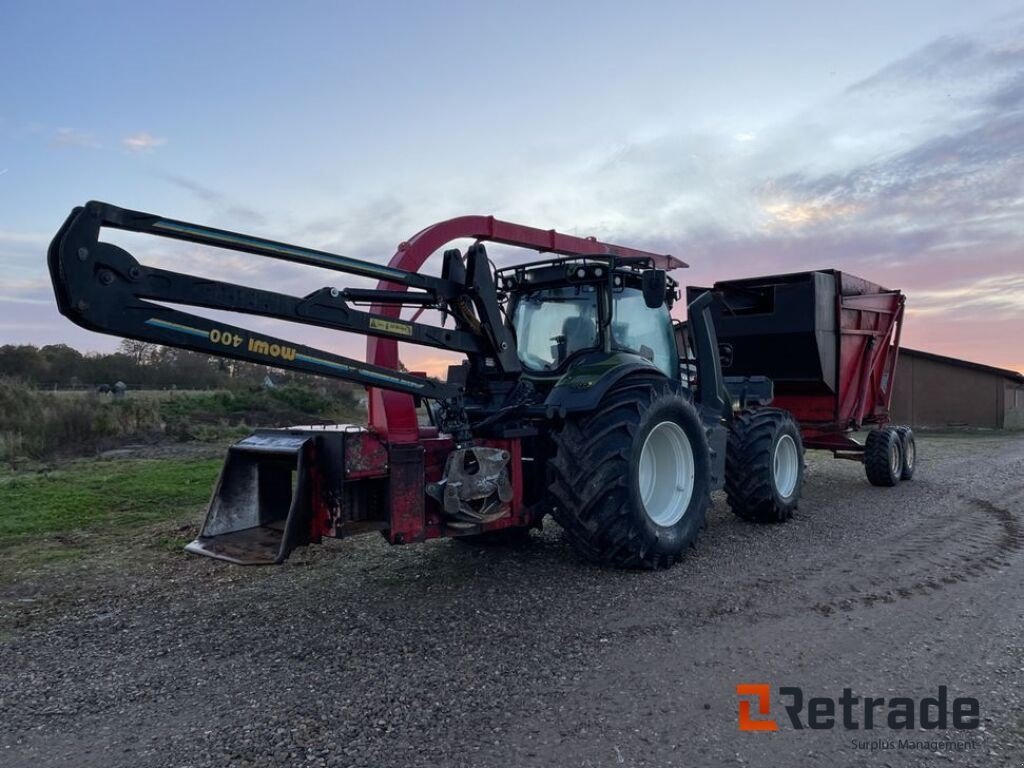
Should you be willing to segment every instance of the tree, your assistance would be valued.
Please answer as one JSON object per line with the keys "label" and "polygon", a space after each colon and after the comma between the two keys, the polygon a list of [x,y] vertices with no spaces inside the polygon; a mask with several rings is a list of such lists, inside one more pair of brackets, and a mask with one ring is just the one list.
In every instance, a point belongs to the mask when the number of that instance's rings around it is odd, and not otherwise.
{"label": "tree", "polygon": [[0,350],[0,374],[10,377],[38,383],[45,381],[46,369],[46,364],[37,347],[30,345],[4,345]]}
{"label": "tree", "polygon": [[46,383],[61,387],[74,386],[74,380],[81,380],[82,368],[82,354],[66,344],[56,344],[42,347],[39,352],[45,367],[43,378]]}
{"label": "tree", "polygon": [[119,344],[118,352],[132,359],[136,365],[140,366],[149,364],[159,352],[160,348],[158,345],[146,342],[129,339],[123,339]]}

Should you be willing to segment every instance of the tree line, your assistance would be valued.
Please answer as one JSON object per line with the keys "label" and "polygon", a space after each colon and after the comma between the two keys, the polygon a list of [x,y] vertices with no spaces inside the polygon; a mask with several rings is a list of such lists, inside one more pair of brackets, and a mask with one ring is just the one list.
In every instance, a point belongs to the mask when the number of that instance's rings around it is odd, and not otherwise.
{"label": "tree line", "polygon": [[296,384],[316,384],[315,389],[352,391],[350,385],[249,363],[233,361],[194,352],[131,340],[123,340],[114,353],[83,353],[65,344],[38,346],[30,345],[0,345],[0,376],[18,379],[41,389],[91,389],[122,382],[131,389],[222,389],[262,385],[269,375],[275,385]]}

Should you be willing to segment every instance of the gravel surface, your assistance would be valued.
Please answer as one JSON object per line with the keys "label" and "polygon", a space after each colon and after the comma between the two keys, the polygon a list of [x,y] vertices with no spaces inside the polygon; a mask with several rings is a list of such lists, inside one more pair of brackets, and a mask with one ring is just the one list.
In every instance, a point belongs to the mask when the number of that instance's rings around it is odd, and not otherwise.
{"label": "gravel surface", "polygon": [[[308,549],[281,568],[244,569],[185,555],[48,587],[31,603],[23,588],[3,604],[10,630],[0,635],[0,766],[386,766],[1019,765],[1024,761],[1024,640],[1021,635],[1024,606],[1024,436],[918,437],[918,477],[891,490],[870,487],[860,465],[811,455],[803,503],[793,522],[782,526],[749,525],[734,518],[718,497],[701,548],[667,573],[609,571],[578,563],[565,548],[553,522],[530,545],[513,549],[479,549],[449,541],[395,548],[368,536]],[[950,754],[929,749],[856,749],[854,740],[907,738],[895,731],[793,730],[776,701],[771,712],[782,725],[777,733],[738,732],[736,683],[801,686],[808,696],[837,696],[848,686],[859,696],[933,696],[938,686],[980,700],[983,731],[910,732],[909,739],[973,739],[974,749]]]}

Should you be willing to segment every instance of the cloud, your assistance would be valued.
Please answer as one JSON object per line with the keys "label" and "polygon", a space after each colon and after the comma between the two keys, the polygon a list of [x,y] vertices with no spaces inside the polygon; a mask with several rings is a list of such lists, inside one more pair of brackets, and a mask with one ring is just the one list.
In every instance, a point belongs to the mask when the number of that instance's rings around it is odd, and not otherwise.
{"label": "cloud", "polygon": [[989,314],[995,319],[1024,318],[1024,273],[1014,275],[1004,275],[983,278],[943,289],[920,291],[914,293],[914,301],[908,310],[909,314],[924,317],[949,312],[961,313],[965,311],[978,310]]}
{"label": "cloud", "polygon": [[0,245],[46,245],[53,236],[40,233],[13,231],[0,229]]}
{"label": "cloud", "polygon": [[206,202],[219,202],[223,200],[224,196],[208,187],[190,179],[178,175],[166,173],[159,173],[158,176],[165,181],[185,190],[191,193],[198,198]]}
{"label": "cloud", "polygon": [[262,226],[268,223],[267,217],[258,210],[232,200],[222,193],[200,182],[182,175],[159,172],[157,177],[170,184],[186,191],[202,202],[216,207],[221,215],[248,226]]}
{"label": "cloud", "polygon": [[968,235],[985,240],[1023,234],[1020,205],[1024,200],[1024,111],[1006,112],[994,109],[965,117],[959,126],[947,133],[931,138],[904,152],[898,152],[840,173],[815,176],[797,173],[772,180],[771,193],[780,196],[782,210],[815,211],[821,215],[791,216],[788,223],[798,226],[819,223],[824,225],[899,230],[930,228],[941,221],[952,240]]}
{"label": "cloud", "polygon": [[668,132],[658,137],[620,143],[595,156],[535,168],[503,203],[543,222],[575,222],[583,231],[638,243],[659,243],[682,247],[745,242],[783,250],[802,239],[830,254],[876,243],[876,255],[911,260],[925,259],[925,250],[969,242],[976,248],[1020,242],[1024,229],[1024,48],[1005,41],[966,38],[940,39],[841,92],[818,107],[757,132],[757,141],[737,143],[735,130],[716,133]]}
{"label": "cloud", "polygon": [[53,304],[53,292],[49,281],[42,278],[29,278],[27,279],[6,279],[0,287],[0,302],[6,302],[22,304]]}
{"label": "cloud", "polygon": [[129,151],[139,153],[150,152],[156,148],[165,145],[168,141],[164,138],[154,136],[146,132],[142,131],[124,137],[121,141],[122,146]]}
{"label": "cloud", "polygon": [[56,129],[53,140],[56,146],[93,149],[102,147],[101,145],[91,134],[78,131],[68,127],[61,127]]}
{"label": "cloud", "polygon": [[422,215],[422,207],[393,195],[382,195],[369,198],[341,209],[338,213],[318,216],[291,230],[289,238],[302,244],[336,253],[377,261],[386,260],[394,253],[399,242],[411,236],[429,222],[417,219],[417,214]]}
{"label": "cloud", "polygon": [[848,93],[880,88],[893,89],[922,81],[932,81],[949,78],[962,79],[963,75],[984,66],[984,58],[989,51],[976,41],[964,36],[946,36],[935,40],[909,55],[890,64],[870,76],[847,87]]}

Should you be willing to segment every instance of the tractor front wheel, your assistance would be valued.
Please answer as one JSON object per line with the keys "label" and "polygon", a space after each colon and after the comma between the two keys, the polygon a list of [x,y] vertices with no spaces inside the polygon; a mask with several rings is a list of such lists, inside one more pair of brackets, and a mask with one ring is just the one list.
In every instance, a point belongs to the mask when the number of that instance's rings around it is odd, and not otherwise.
{"label": "tractor front wheel", "polygon": [[728,505],[738,517],[752,522],[775,523],[790,519],[799,502],[804,476],[804,452],[799,427],[789,411],[773,408],[762,408],[740,414],[735,419],[727,442],[725,488]]}
{"label": "tractor front wheel", "polygon": [[691,401],[664,379],[626,378],[610,390],[594,412],[568,418],[561,429],[553,434],[556,454],[551,463],[550,491],[554,516],[573,550],[588,561],[619,567],[655,569],[669,567],[694,545],[704,527],[710,500],[710,456],[705,429]]}

